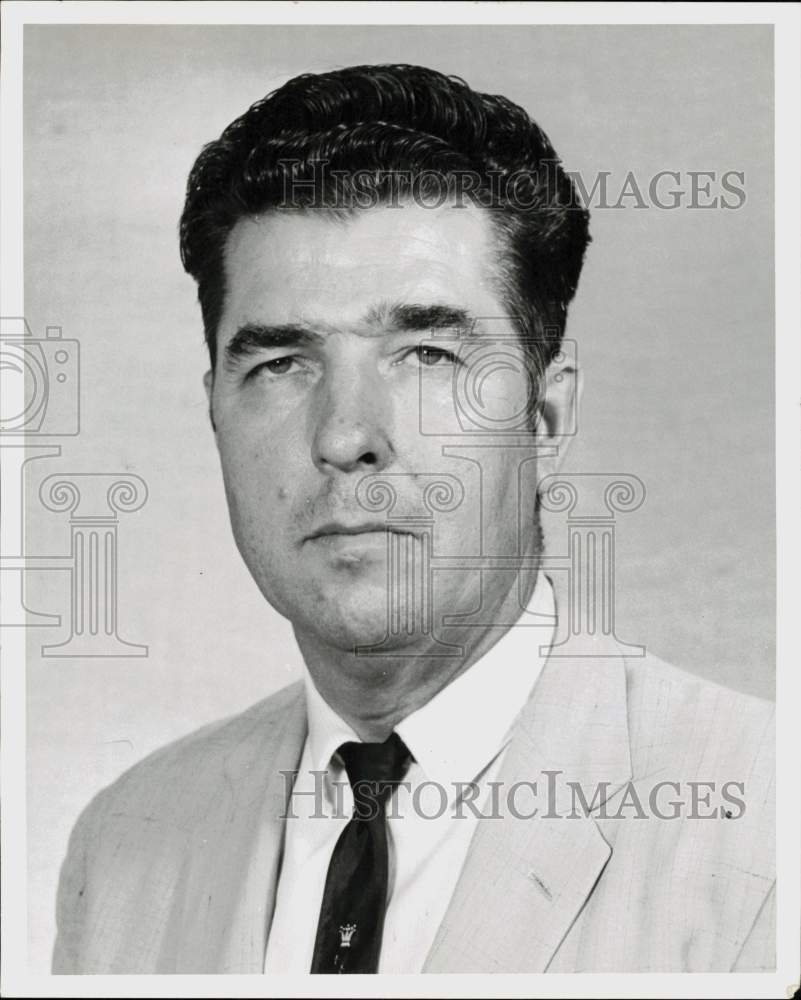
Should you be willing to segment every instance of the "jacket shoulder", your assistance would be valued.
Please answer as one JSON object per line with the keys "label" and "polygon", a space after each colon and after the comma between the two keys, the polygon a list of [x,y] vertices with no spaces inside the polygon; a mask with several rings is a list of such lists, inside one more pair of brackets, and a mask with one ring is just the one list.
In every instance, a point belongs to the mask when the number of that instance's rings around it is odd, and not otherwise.
{"label": "jacket shoulder", "polygon": [[303,696],[303,685],[299,680],[240,712],[209,723],[157,749],[129,768],[113,782],[97,793],[84,810],[78,822],[81,826],[119,815],[120,809],[137,812],[144,808],[152,814],[161,807],[174,816],[192,804],[198,807],[212,795],[222,776],[242,770],[247,771],[262,749],[275,741]]}
{"label": "jacket shoulder", "polygon": [[654,656],[647,656],[642,661],[628,660],[626,673],[631,757],[634,775],[662,775],[688,780],[744,783],[750,792],[751,806],[770,811],[774,789],[775,757],[775,706],[773,702],[729,688],[667,663]]}
{"label": "jacket shoulder", "polygon": [[722,729],[745,737],[752,736],[772,727],[776,708],[772,701],[738,691],[668,663],[650,654],[641,660],[627,659],[626,666],[628,698],[635,713],[648,710],[662,720],[675,724],[683,720],[687,724],[695,723],[706,732]]}
{"label": "jacket shoulder", "polygon": [[[259,807],[276,767],[293,765],[306,732],[301,683],[297,682],[237,714],[209,724],[151,753],[98,793],[84,809],[73,828],[61,870],[57,900],[57,933],[52,966],[55,973],[132,970],[153,971],[155,958],[148,949],[165,929],[173,904],[180,910],[180,897],[175,894],[180,874],[207,841],[228,837],[257,822]],[[232,822],[236,816],[245,817],[238,827]]]}

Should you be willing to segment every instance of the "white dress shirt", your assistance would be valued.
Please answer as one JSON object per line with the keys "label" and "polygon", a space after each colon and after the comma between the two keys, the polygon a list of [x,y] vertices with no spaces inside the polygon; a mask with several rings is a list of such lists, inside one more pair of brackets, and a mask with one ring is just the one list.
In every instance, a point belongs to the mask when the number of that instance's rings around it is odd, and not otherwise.
{"label": "white dress shirt", "polygon": [[[380,973],[420,973],[461,872],[478,816],[489,811],[489,784],[497,773],[515,721],[542,670],[555,628],[555,604],[551,583],[541,572],[525,613],[482,658],[394,728],[414,757],[403,785],[396,790],[387,806],[389,857],[388,901],[379,966]],[[337,749],[344,741],[360,741],[357,735],[326,703],[305,671],[309,729],[285,825],[284,851],[273,919],[266,950],[266,973],[305,973],[310,971],[326,876],[333,849],[352,812],[352,795]]]}

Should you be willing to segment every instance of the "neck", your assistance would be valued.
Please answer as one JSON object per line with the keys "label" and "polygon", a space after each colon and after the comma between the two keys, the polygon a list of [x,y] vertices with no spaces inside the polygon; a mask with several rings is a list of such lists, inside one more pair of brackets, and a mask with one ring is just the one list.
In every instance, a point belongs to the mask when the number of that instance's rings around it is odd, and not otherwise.
{"label": "neck", "polygon": [[537,580],[537,570],[524,574],[488,608],[486,600],[481,604],[489,619],[505,623],[498,625],[442,628],[440,637],[444,642],[463,647],[461,656],[443,656],[430,640],[379,656],[357,655],[353,649],[332,648],[309,631],[295,630],[296,639],[315,687],[330,706],[365,742],[383,742],[403,719],[421,707],[487,653],[514,624],[520,613],[519,593],[524,607],[530,602]]}

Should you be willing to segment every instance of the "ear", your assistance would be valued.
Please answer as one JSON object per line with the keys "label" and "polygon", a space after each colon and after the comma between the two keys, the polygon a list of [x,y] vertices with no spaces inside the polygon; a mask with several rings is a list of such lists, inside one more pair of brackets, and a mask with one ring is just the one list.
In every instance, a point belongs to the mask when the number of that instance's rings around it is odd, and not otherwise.
{"label": "ear", "polygon": [[579,403],[583,390],[583,372],[579,369],[575,359],[565,352],[559,352],[546,370],[544,378],[544,397],[538,419],[535,435],[538,444],[544,446],[544,453],[539,460],[539,479],[555,473],[562,465],[568,448],[577,432]]}
{"label": "ear", "polygon": [[203,376],[203,383],[207,398],[209,419],[213,430],[216,434],[216,426],[213,414],[213,397],[214,377],[213,370],[209,369]]}

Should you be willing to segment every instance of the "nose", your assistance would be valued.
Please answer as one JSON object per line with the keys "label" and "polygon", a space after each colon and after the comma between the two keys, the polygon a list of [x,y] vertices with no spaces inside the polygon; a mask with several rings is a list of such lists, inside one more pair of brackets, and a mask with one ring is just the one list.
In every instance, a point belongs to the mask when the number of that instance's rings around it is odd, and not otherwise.
{"label": "nose", "polygon": [[314,421],[312,444],[312,457],[317,468],[329,475],[339,472],[348,473],[361,470],[372,472],[380,471],[390,463],[393,452],[389,431],[390,411],[387,388],[377,371],[342,363],[337,369],[328,372],[321,383]]}

